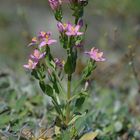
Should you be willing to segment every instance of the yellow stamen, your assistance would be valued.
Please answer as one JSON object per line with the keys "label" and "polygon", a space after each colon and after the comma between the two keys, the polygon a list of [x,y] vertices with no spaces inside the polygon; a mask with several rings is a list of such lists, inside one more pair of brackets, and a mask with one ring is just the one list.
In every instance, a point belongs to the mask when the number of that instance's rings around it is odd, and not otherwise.
{"label": "yellow stamen", "polygon": [[49,39],[49,36],[48,35],[45,36],[46,38],[47,43]]}

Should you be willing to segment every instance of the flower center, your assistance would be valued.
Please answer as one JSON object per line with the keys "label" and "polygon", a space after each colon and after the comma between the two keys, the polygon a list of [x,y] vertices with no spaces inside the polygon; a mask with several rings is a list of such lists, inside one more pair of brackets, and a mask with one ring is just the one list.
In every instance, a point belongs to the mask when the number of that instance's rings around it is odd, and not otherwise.
{"label": "flower center", "polygon": [[47,43],[49,39],[49,36],[47,35],[45,37]]}
{"label": "flower center", "polygon": [[71,27],[72,32],[75,32],[75,28],[73,27]]}
{"label": "flower center", "polygon": [[63,25],[65,29],[67,26],[67,24],[65,23]]}

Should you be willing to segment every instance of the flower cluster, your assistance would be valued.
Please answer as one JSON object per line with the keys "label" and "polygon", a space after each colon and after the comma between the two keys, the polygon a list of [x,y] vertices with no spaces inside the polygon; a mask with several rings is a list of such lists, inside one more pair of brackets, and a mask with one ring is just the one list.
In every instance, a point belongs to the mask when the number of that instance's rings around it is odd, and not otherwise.
{"label": "flower cluster", "polygon": [[45,32],[41,31],[38,36],[39,37],[36,37],[32,38],[32,39],[31,43],[27,46],[37,46],[37,47],[33,52],[33,54],[31,54],[29,60],[28,59],[28,64],[24,65],[23,64],[24,68],[29,69],[31,70],[36,68],[36,66],[39,62],[41,59],[45,57],[46,53],[43,48],[43,47],[51,45],[57,41],[53,39],[51,39],[51,33],[49,32]]}
{"label": "flower cluster", "polygon": [[[51,34],[50,32],[46,32],[40,31],[38,37],[36,37],[32,38],[32,42],[28,45],[31,46],[36,46],[37,44],[37,48],[34,51],[32,55],[31,53],[29,60],[28,59],[28,64],[24,65],[25,68],[31,70],[36,68],[36,66],[42,58],[44,58],[46,54],[46,52],[42,51],[44,46],[48,46],[53,44],[57,42],[55,41],[57,40],[51,39]],[[82,34],[84,33],[79,31],[81,26],[80,25],[80,24],[73,26],[70,22],[64,23],[58,22],[57,26],[59,31],[59,32],[64,33],[69,37],[70,36],[77,36],[84,35]],[[85,51],[84,53],[88,55],[89,57],[95,61],[105,61],[105,58],[103,56],[103,52],[99,52],[99,50],[94,48],[92,48],[91,51]],[[60,59],[56,58],[55,57],[54,61],[56,65],[57,66],[61,68],[65,65],[64,64]],[[76,45],[79,46],[77,47],[82,46],[80,41],[80,43]]]}

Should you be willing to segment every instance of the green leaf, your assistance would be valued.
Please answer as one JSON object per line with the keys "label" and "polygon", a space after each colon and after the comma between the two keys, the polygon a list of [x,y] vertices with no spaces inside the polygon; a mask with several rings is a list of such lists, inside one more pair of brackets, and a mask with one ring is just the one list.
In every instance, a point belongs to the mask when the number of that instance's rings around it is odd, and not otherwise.
{"label": "green leaf", "polygon": [[75,105],[77,108],[81,108],[84,102],[86,97],[88,96],[87,92],[82,92],[80,93],[79,94],[79,95],[75,103]]}
{"label": "green leaf", "polygon": [[58,83],[55,73],[52,73],[52,77],[54,78],[51,79],[53,84],[53,89],[54,87],[55,92],[59,94],[59,89],[58,85],[57,81]]}
{"label": "green leaf", "polygon": [[77,99],[75,105],[77,108],[80,108],[84,102],[85,101],[85,97],[81,97]]}
{"label": "green leaf", "polygon": [[35,70],[34,69],[31,73],[31,75],[32,75],[37,79],[38,79],[39,81],[40,77],[37,71]]}
{"label": "green leaf", "polygon": [[53,89],[49,84],[45,84],[44,81],[40,81],[39,84],[41,88],[44,93],[51,97],[53,96]]}
{"label": "green leaf", "polygon": [[58,85],[56,80],[53,84],[53,87],[56,93],[59,93],[59,90]]}
{"label": "green leaf", "polygon": [[81,136],[83,137],[79,139],[81,140],[93,140],[97,137],[98,133],[96,132],[89,132],[91,133],[87,133],[83,136]]}
{"label": "green leaf", "polygon": [[41,80],[39,79],[44,79],[45,77],[44,71],[44,67],[43,66],[37,69],[35,69],[31,72],[31,76],[32,74],[36,79]]}
{"label": "green leaf", "polygon": [[48,96],[52,96],[53,94],[53,88],[49,85],[48,84],[44,87],[46,88],[45,92]]}

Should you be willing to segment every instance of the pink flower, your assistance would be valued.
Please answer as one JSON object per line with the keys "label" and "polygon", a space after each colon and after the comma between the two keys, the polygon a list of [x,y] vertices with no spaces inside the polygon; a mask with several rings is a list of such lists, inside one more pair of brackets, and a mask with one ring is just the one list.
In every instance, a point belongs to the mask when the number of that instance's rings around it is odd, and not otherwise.
{"label": "pink flower", "polygon": [[57,26],[59,31],[61,32],[65,32],[67,36],[76,36],[84,34],[82,33],[84,32],[79,32],[80,29],[82,25],[83,25],[82,20],[78,22],[78,25],[74,26],[69,22],[65,23],[58,22]]}
{"label": "pink flower", "polygon": [[50,35],[51,37],[51,32],[45,32],[43,31],[39,32],[39,33],[38,37],[36,37],[32,38],[32,41],[28,46],[40,45],[38,47],[40,48],[46,45],[50,45],[56,42],[56,40],[52,39],[51,39]]}
{"label": "pink flower", "polygon": [[50,32],[40,32],[39,36],[40,40],[39,48],[41,48],[46,45],[50,45],[58,41],[55,40],[50,38],[51,34]]}
{"label": "pink flower", "polygon": [[61,0],[48,0],[50,5],[53,10],[55,10],[59,9],[62,3]]}
{"label": "pink flower", "polygon": [[69,26],[71,25],[70,22],[66,23],[64,23],[58,22],[57,25],[58,29],[60,32],[64,32],[67,31]]}
{"label": "pink flower", "polygon": [[30,56],[33,60],[37,62],[45,56],[46,52],[41,53],[39,50],[35,49],[33,53],[33,54],[30,55]]}
{"label": "pink flower", "polygon": [[87,53],[90,57],[92,59],[96,61],[105,61],[106,60],[103,56],[103,52],[99,52],[99,50],[94,48],[94,46],[89,52],[85,52],[86,55]]}
{"label": "pink flower", "polygon": [[31,70],[36,68],[36,66],[39,62],[39,60],[43,58],[45,56],[46,52],[41,53],[39,50],[35,49],[33,53],[33,54],[30,55],[30,58],[32,58],[28,60],[28,64],[22,66],[25,67],[23,68],[30,69]]}
{"label": "pink flower", "polygon": [[35,68],[37,64],[37,62],[33,62],[30,58],[28,61],[28,64],[22,66],[25,68],[30,70],[35,69]]}
{"label": "pink flower", "polygon": [[66,30],[66,35],[69,36],[78,36],[83,34],[83,32],[79,32],[81,26],[80,25],[72,26],[71,23],[68,27],[67,32]]}

